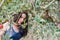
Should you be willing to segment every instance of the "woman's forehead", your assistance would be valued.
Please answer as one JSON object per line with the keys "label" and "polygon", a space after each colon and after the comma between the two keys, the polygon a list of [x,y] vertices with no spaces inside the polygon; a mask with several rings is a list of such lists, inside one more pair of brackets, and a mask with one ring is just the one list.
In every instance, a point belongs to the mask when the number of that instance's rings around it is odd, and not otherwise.
{"label": "woman's forehead", "polygon": [[26,16],[26,14],[22,14],[22,17],[25,18]]}
{"label": "woman's forehead", "polygon": [[22,15],[27,15],[24,13],[22,13]]}

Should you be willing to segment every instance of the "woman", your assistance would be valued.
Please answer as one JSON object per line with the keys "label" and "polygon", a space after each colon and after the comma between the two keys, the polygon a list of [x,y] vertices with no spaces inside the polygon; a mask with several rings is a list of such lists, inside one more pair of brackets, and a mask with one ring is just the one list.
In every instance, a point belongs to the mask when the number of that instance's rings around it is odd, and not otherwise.
{"label": "woman", "polygon": [[[20,14],[20,12],[17,14],[12,15],[15,17],[13,19],[14,23],[10,25],[10,28],[9,26],[7,27],[8,22],[4,24],[4,28],[3,29],[0,33],[0,35],[3,35],[4,33],[4,40],[10,40],[10,39],[14,40],[18,40],[22,37],[26,36],[28,31],[28,14],[25,12],[21,12]],[[23,26],[24,23],[26,23],[26,27],[24,28],[23,28],[22,24]]]}

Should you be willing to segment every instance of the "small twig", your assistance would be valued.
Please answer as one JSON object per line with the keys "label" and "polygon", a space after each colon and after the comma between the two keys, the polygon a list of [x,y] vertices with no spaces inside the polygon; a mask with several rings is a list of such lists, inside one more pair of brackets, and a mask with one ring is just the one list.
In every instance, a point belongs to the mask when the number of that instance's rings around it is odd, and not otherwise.
{"label": "small twig", "polygon": [[32,40],[34,40],[33,34],[33,30],[37,25],[37,23],[35,21],[34,24],[32,26]]}
{"label": "small twig", "polygon": [[0,8],[4,2],[4,0],[2,0],[1,4],[0,2]]}
{"label": "small twig", "polygon": [[47,5],[44,7],[39,6],[44,9],[45,9],[51,5],[55,0],[52,1]]}

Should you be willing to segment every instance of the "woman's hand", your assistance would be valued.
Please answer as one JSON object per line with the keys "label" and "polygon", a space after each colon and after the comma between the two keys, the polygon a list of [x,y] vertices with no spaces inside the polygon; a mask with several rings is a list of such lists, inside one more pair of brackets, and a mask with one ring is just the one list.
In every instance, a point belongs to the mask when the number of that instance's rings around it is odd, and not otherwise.
{"label": "woman's hand", "polygon": [[4,32],[3,28],[3,24],[0,24],[0,37],[3,36]]}
{"label": "woman's hand", "polygon": [[3,24],[0,24],[0,29],[4,28],[3,27]]}

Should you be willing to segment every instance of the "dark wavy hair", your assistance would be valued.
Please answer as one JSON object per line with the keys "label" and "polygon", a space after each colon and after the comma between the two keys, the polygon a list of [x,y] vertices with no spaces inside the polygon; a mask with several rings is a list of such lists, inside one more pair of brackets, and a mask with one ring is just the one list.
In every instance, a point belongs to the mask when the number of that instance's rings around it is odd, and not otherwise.
{"label": "dark wavy hair", "polygon": [[[20,18],[22,15],[22,14],[26,14],[26,18],[24,19],[26,19],[25,23],[27,23],[26,27],[23,29],[21,25],[18,26],[20,26],[19,29],[21,32],[22,37],[27,35],[28,29],[28,13],[25,11],[21,12],[17,12],[19,13],[17,14],[12,15],[14,16],[13,20],[16,24]],[[24,24],[24,22],[21,23]]]}

